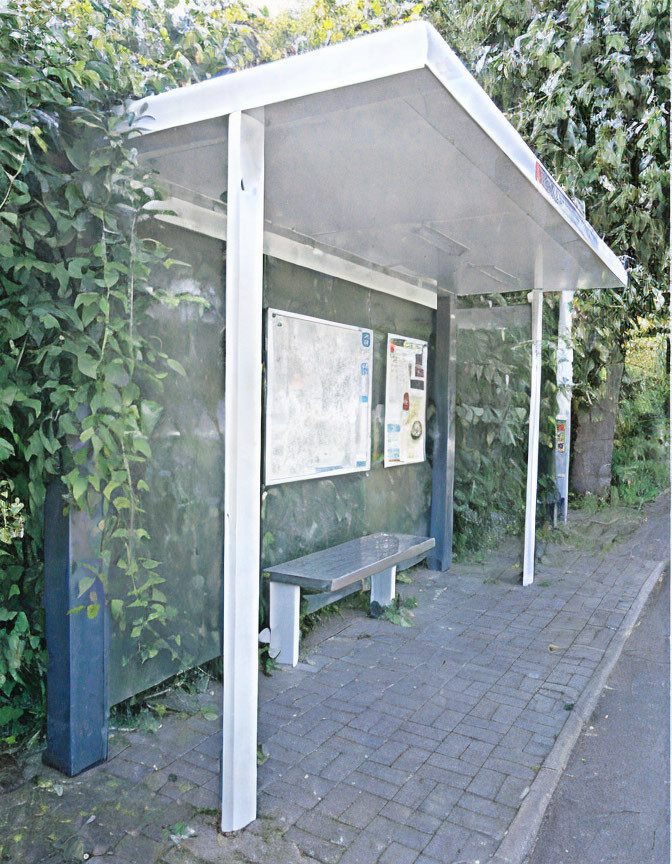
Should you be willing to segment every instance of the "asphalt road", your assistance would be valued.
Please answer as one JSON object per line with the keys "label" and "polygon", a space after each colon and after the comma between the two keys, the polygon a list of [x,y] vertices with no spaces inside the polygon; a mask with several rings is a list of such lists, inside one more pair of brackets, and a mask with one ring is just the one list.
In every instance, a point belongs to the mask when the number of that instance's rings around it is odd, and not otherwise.
{"label": "asphalt road", "polygon": [[591,719],[591,725],[582,732],[542,823],[535,848],[527,864],[670,864],[670,753],[669,749],[670,715],[669,641],[670,627],[670,577],[668,568],[661,583],[654,588],[638,624],[627,642]]}

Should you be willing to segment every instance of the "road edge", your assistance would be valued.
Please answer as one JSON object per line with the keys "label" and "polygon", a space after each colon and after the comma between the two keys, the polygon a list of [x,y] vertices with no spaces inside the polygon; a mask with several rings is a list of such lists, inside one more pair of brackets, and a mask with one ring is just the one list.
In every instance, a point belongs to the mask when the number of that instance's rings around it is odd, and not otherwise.
{"label": "road edge", "polygon": [[543,818],[580,734],[593,713],[607,681],[621,654],[626,642],[638,620],[649,597],[669,562],[665,560],[657,563],[647,578],[600,661],[585,689],[577,701],[571,713],[539,770],[517,814],[491,860],[493,864],[524,864],[526,857],[532,850]]}

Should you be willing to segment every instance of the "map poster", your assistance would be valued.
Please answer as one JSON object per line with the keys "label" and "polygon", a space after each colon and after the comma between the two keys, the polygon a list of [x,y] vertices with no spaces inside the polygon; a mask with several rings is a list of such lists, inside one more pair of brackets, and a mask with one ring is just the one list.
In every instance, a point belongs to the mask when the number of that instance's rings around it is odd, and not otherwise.
{"label": "map poster", "polygon": [[384,467],[421,462],[425,460],[427,376],[427,341],[389,334],[387,344]]}
{"label": "map poster", "polygon": [[269,485],[369,470],[371,455],[371,391],[373,352],[373,333],[371,329],[349,325],[270,308],[267,314],[267,377],[265,443],[265,484]]}

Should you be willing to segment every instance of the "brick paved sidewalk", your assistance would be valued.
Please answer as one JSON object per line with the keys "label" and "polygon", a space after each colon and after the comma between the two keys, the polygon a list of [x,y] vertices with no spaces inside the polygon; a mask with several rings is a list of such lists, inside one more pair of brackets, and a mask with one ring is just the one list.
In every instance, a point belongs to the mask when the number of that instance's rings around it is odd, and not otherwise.
{"label": "brick paved sidewalk", "polygon": [[[413,627],[401,628],[351,609],[329,620],[311,635],[303,662],[293,670],[280,670],[260,681],[259,735],[269,759],[259,768],[259,820],[233,838],[217,835],[219,733],[199,708],[218,704],[219,691],[207,693],[185,714],[169,715],[157,734],[117,733],[112,742],[112,760],[70,781],[32,761],[27,773],[39,776],[0,800],[0,860],[19,862],[99,861],[108,864],[177,864],[194,861],[347,864],[484,864],[498,846],[553,743],[639,591],[657,562],[641,559],[642,539],[667,530],[665,502],[651,509],[649,521],[628,540],[605,552],[549,548],[532,587],[519,587],[510,560],[500,555],[483,565],[456,566],[449,574],[417,569],[401,593],[418,597]],[[196,836],[173,840],[192,829]]]}

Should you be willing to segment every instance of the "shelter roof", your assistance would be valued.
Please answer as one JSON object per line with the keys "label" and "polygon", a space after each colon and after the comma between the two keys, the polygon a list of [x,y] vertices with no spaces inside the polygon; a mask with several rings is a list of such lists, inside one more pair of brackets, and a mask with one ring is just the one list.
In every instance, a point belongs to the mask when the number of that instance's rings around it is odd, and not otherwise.
{"label": "shelter roof", "polygon": [[191,198],[225,217],[227,173],[227,115],[240,110],[263,115],[265,127],[265,235],[269,236],[268,252],[292,242],[312,250],[317,264],[335,257],[407,287],[409,299],[435,297],[439,291],[467,294],[531,290],[543,270],[543,290],[590,289],[627,284],[626,270],[437,32],[425,22],[416,22],[139,100],[134,106],[138,127],[144,134],[138,145],[168,182],[176,198]]}

